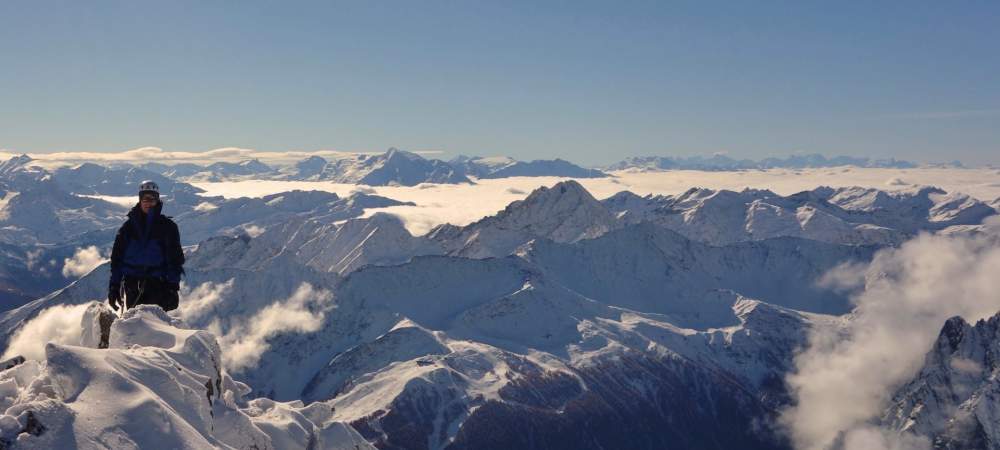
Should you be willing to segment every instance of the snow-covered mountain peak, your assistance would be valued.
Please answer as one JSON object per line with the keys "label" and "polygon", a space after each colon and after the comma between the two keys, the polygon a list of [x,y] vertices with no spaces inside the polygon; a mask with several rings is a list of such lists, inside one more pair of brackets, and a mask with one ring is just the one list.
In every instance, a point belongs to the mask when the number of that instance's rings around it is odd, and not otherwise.
{"label": "snow-covered mountain peak", "polygon": [[291,175],[293,179],[309,180],[313,179],[321,174],[328,163],[327,160],[319,156],[310,156],[294,164],[294,174]]}
{"label": "snow-covered mountain peak", "polygon": [[514,230],[528,230],[532,235],[547,237],[558,242],[570,242],[582,239],[596,237],[616,227],[614,216],[580,184],[572,179],[558,183],[550,188],[543,187],[535,190],[524,200],[513,202],[495,217],[502,228]]}
{"label": "snow-covered mountain peak", "polygon": [[415,160],[424,159],[418,154],[402,150],[395,147],[391,147],[382,155],[386,161],[390,161],[396,158],[403,158],[411,161]]}
{"label": "snow-covered mountain peak", "polygon": [[6,161],[0,162],[0,176],[7,176],[12,172],[20,169],[24,167],[34,160],[26,154],[21,154],[23,155],[16,156]]}
{"label": "snow-covered mountain peak", "polygon": [[1000,313],[971,325],[960,317],[953,317],[945,322],[936,341],[926,356],[923,367],[913,379],[897,391],[881,419],[884,424],[900,432],[907,431],[930,437],[938,448],[993,448],[1000,439],[997,405],[1000,405],[1000,380],[997,376],[1000,371]]}
{"label": "snow-covered mountain peak", "polygon": [[442,244],[450,254],[476,258],[506,256],[515,252],[519,247],[535,238],[544,238],[559,242],[570,242],[597,237],[620,226],[616,216],[576,181],[567,180],[550,187],[543,187],[535,190],[527,198],[510,204],[496,215],[487,217],[465,227],[449,226],[440,226],[428,233],[427,237]]}

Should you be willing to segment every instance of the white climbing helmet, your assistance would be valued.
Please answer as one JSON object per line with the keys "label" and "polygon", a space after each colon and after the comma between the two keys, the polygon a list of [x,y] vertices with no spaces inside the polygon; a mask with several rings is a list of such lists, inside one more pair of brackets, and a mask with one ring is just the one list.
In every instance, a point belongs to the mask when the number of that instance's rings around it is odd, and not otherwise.
{"label": "white climbing helmet", "polygon": [[140,197],[144,194],[152,193],[159,197],[159,189],[158,185],[154,182],[150,180],[146,180],[141,183],[139,190],[139,195]]}

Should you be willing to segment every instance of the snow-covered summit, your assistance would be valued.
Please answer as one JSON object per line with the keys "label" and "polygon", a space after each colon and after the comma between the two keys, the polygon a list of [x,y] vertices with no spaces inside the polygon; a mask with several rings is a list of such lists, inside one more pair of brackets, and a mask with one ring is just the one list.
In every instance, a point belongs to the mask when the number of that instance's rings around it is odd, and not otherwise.
{"label": "snow-covered summit", "polygon": [[510,254],[519,246],[533,239],[544,238],[559,242],[571,242],[596,237],[618,227],[619,223],[611,212],[598,201],[577,181],[568,180],[550,187],[542,187],[532,192],[527,198],[512,203],[496,214],[464,227],[442,226],[430,232],[427,237],[442,243],[449,252],[463,256],[472,257],[503,256]]}
{"label": "snow-covered summit", "polygon": [[509,157],[475,157],[459,156],[448,162],[459,168],[469,175],[482,179],[504,178],[511,177],[538,177],[601,178],[609,175],[595,169],[587,169],[561,159],[547,160],[519,161]]}
{"label": "snow-covered summit", "polygon": [[466,183],[470,181],[452,166],[440,160],[426,159],[417,154],[400,150],[395,148],[391,148],[384,153],[375,155],[363,154],[355,154],[343,156],[329,161],[318,156],[312,156],[280,172],[279,179],[311,181],[327,181],[378,186],[390,185],[413,186],[422,183]]}
{"label": "snow-covered summit", "polygon": [[12,172],[26,167],[34,159],[23,153],[22,155],[16,156],[6,161],[0,162],[0,176],[9,176]]}

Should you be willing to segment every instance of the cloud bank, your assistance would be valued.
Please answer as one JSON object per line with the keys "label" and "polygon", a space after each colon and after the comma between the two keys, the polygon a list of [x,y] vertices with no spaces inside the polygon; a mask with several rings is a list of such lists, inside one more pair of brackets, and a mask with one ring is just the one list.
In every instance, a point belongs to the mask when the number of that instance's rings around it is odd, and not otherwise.
{"label": "cloud bank", "polygon": [[96,245],[84,248],[77,248],[72,258],[65,258],[62,270],[62,276],[69,278],[76,278],[84,276],[98,266],[109,260],[102,256]]}
{"label": "cloud bank", "polygon": [[988,224],[987,235],[976,238],[921,235],[898,248],[880,251],[868,267],[858,266],[843,267],[826,276],[827,285],[849,289],[866,286],[852,299],[857,307],[845,330],[815,329],[810,337],[809,347],[796,357],[797,370],[787,378],[798,404],[783,413],[782,420],[789,430],[797,449],[824,450],[836,441],[847,450],[902,449],[930,448],[926,440],[913,436],[901,436],[871,427],[869,421],[881,413],[894,390],[914,376],[945,321],[956,314],[972,322],[1000,312],[1000,285],[997,278],[1000,269],[999,220],[993,219]]}
{"label": "cloud bank", "polygon": [[178,308],[174,314],[179,318],[186,323],[192,323],[201,320],[214,310],[222,298],[232,290],[234,283],[234,278],[222,283],[205,282],[191,289],[187,284],[182,282],[180,294],[181,300]]}
{"label": "cloud bank", "polygon": [[45,361],[45,345],[50,342],[61,344],[81,345],[81,333],[83,317],[91,303],[86,304],[66,306],[62,305],[50,307],[42,311],[33,319],[24,324],[18,332],[11,338],[10,343],[0,359],[4,360],[19,355],[31,360]]}
{"label": "cloud bank", "polygon": [[251,318],[232,328],[220,338],[225,366],[231,371],[238,372],[257,363],[264,352],[270,348],[269,338],[281,333],[291,331],[303,333],[317,331],[322,325],[332,295],[328,290],[315,288],[307,283],[303,283],[287,300],[276,302],[255,313]]}

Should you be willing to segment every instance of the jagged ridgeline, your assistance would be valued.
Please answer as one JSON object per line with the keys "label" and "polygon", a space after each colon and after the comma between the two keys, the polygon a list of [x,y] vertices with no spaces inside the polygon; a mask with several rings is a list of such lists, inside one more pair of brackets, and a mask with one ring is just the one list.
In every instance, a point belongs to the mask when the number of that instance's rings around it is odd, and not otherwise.
{"label": "jagged ridgeline", "polygon": [[[879,249],[894,246],[919,233],[976,234],[996,209],[968,196],[928,187],[891,193],[865,188],[820,188],[785,197],[766,190],[723,191],[695,189],[673,196],[638,196],[627,191],[599,201],[575,180],[536,190],[496,214],[465,226],[443,225],[422,236],[413,236],[398,217],[364,210],[404,204],[393,199],[360,193],[345,197],[320,192],[294,191],[253,199],[206,198],[177,182],[175,219],[184,233],[188,263],[180,309],[170,315],[147,309],[130,312],[110,325],[109,348],[102,349],[94,323],[102,308],[90,302],[104,297],[109,273],[106,264],[79,278],[40,278],[29,303],[0,315],[0,337],[6,349],[35,349],[37,356],[0,373],[3,445],[18,448],[98,447],[259,448],[588,448],[772,449],[792,446],[775,425],[780,411],[792,401],[783,380],[814,327],[838,328],[851,307],[847,292],[823,288],[818,281],[836,266],[868,263]],[[102,221],[83,218],[97,225],[85,234],[66,233],[53,243],[28,225],[19,228],[38,245],[70,250],[105,238]],[[41,316],[58,314],[71,330],[59,344],[31,346],[25,338]],[[42,179],[22,174],[12,203]],[[100,199],[75,196],[58,184],[49,186],[52,198]],[[44,203],[54,218],[73,205]],[[896,399],[902,409],[914,403],[903,390]],[[973,333],[950,322],[948,336]],[[28,273],[5,268],[8,281]],[[23,256],[4,267],[29,267]],[[3,244],[23,253],[24,241]]]}

